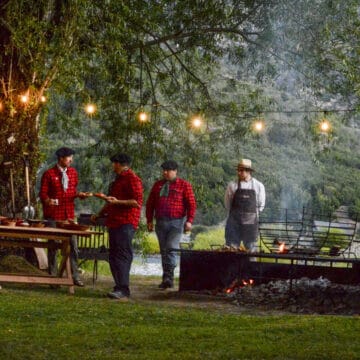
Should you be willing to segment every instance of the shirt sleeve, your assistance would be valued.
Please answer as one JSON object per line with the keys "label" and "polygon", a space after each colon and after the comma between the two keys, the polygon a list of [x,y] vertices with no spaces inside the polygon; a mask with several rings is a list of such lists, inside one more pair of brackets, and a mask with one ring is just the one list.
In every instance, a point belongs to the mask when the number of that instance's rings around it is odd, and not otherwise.
{"label": "shirt sleeve", "polygon": [[130,187],[131,185],[132,198],[137,201],[141,208],[143,201],[143,190],[142,181],[139,179],[141,178],[134,178],[133,182],[132,180]]}
{"label": "shirt sleeve", "polygon": [[229,213],[231,205],[235,191],[236,190],[233,182],[232,182],[230,183],[229,183],[225,192],[224,201],[225,208],[227,211]]}
{"label": "shirt sleeve", "polygon": [[192,187],[190,183],[186,183],[185,192],[185,200],[186,204],[187,220],[185,221],[192,223],[194,219],[196,210],[196,202],[194,193]]}
{"label": "shirt sleeve", "polygon": [[43,203],[49,198],[48,192],[49,190],[49,179],[50,181],[49,173],[47,172],[45,172],[42,177],[41,179],[41,183],[39,195],[40,198]]}
{"label": "shirt sleeve", "polygon": [[149,195],[148,199],[146,203],[146,215],[147,223],[152,223],[153,221],[155,207],[156,195],[156,190],[155,192],[156,187],[156,183],[155,183],[152,188]]}
{"label": "shirt sleeve", "polygon": [[266,198],[265,188],[263,184],[261,182],[259,185],[258,203],[258,207],[260,212],[262,212],[265,206]]}

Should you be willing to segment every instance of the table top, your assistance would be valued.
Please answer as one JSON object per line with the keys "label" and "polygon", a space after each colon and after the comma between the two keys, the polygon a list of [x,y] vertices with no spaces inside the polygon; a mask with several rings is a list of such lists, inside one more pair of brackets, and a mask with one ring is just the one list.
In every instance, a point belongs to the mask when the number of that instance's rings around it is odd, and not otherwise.
{"label": "table top", "polygon": [[0,225],[0,236],[34,238],[64,239],[69,239],[72,235],[80,236],[89,237],[93,234],[99,234],[99,232],[87,230],[86,231],[80,230],[71,230],[59,228],[47,227],[39,228],[41,227],[19,226],[8,226]]}

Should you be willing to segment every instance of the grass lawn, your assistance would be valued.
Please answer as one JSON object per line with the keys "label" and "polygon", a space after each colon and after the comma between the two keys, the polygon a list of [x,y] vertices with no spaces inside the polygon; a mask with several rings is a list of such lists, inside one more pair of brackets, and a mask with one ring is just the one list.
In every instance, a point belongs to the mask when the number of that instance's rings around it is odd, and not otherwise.
{"label": "grass lawn", "polygon": [[[224,312],[219,309],[194,307],[191,302],[176,306],[164,301],[141,301],[136,298],[127,303],[120,303],[104,297],[105,289],[100,287],[77,288],[74,296],[68,295],[66,287],[54,291],[47,287],[3,284],[3,288],[0,292],[0,359],[360,359],[360,324],[359,317],[284,315],[264,315]],[[152,278],[150,282],[157,283],[158,279]],[[133,277],[131,282],[142,281],[137,279]],[[147,281],[140,286],[149,286]]]}

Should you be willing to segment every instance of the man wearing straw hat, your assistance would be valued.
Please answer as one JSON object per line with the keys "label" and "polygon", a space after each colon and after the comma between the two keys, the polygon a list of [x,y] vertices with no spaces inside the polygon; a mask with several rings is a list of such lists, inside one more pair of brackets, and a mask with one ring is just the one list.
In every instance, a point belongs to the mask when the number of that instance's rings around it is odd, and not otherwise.
{"label": "man wearing straw hat", "polygon": [[225,231],[225,240],[227,246],[232,246],[239,247],[242,240],[247,251],[251,252],[255,251],[256,242],[258,231],[258,219],[259,213],[264,209],[266,196],[264,185],[259,181],[252,177],[253,169],[251,160],[247,159],[242,159],[238,164],[237,170],[238,174],[238,181],[229,183],[225,193],[225,204],[228,214]]}

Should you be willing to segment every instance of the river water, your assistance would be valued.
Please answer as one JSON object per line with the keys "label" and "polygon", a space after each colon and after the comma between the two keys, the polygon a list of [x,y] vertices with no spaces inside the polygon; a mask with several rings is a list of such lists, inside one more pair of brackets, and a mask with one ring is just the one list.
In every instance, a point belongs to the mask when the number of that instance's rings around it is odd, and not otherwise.
{"label": "river water", "polygon": [[[145,257],[145,258],[135,254],[131,268],[130,274],[134,275],[157,276],[161,276],[162,274],[161,258],[160,255],[154,255]],[[179,276],[179,266],[175,267],[175,276]],[[176,262],[179,264],[179,258]]]}

